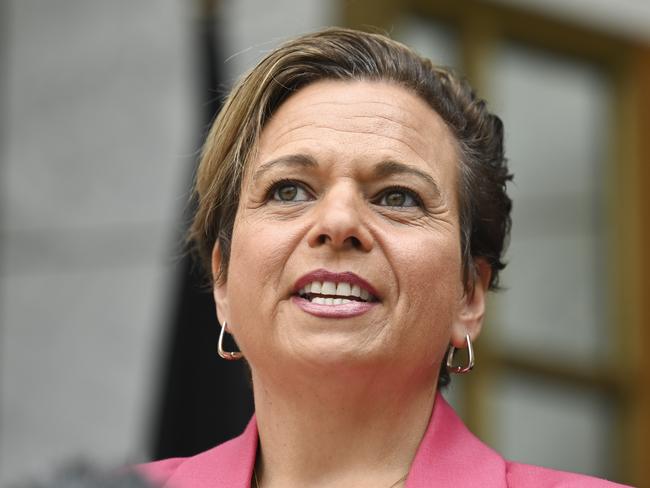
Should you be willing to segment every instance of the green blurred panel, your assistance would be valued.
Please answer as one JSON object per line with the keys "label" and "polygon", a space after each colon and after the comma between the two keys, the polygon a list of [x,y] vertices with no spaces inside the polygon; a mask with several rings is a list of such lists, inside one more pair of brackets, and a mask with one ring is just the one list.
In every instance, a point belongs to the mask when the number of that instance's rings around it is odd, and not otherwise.
{"label": "green blurred panel", "polygon": [[607,355],[612,338],[607,335],[608,295],[604,168],[610,148],[608,131],[610,92],[604,75],[591,66],[578,60],[562,57],[512,44],[503,44],[496,50],[493,62],[489,64],[493,106],[503,119],[506,129],[506,150],[515,179],[509,190],[514,202],[511,246],[502,282],[508,291],[496,296],[494,312],[487,334],[495,347],[503,352],[589,367],[598,365]]}
{"label": "green blurred panel", "polygon": [[612,453],[614,442],[612,438],[615,413],[606,396],[589,390],[584,390],[562,384],[537,380],[531,376],[519,374],[508,374],[501,377],[485,400],[492,419],[494,436],[492,440],[493,446],[508,459],[559,469],[606,477],[611,477],[615,471],[615,457]]}

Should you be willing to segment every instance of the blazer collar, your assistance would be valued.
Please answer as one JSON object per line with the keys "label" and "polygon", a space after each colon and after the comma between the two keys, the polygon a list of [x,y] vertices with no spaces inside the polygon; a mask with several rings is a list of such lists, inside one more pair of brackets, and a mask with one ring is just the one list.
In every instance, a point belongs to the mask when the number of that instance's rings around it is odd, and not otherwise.
{"label": "blazer collar", "polygon": [[[506,487],[506,464],[502,457],[478,440],[464,425],[439,392],[438,392],[429,424],[416,453],[406,481],[406,488],[450,487],[457,488],[473,488],[480,485],[498,488]],[[243,433],[238,437],[207,451],[186,460],[168,481],[167,486],[191,486],[185,482],[191,481],[192,488],[212,488],[216,486],[226,486],[234,488],[250,488],[258,443],[258,431],[254,415]]]}
{"label": "blazer collar", "polygon": [[433,486],[443,488],[473,488],[477,486],[488,486],[496,488],[507,487],[505,460],[497,453],[477,439],[465,426],[440,393],[436,397],[433,412],[426,431],[416,453],[406,481],[406,488],[427,488]]}

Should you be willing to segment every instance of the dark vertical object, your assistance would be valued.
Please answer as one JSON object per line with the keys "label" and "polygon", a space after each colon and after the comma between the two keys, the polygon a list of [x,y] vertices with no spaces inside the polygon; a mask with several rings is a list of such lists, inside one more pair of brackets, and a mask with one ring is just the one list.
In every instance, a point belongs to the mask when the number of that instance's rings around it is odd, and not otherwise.
{"label": "dark vertical object", "polygon": [[[171,315],[172,322],[167,362],[163,380],[158,415],[155,420],[152,453],[155,459],[191,455],[209,448],[237,435],[242,431],[253,412],[252,398],[245,364],[241,362],[228,362],[218,357],[216,347],[219,329],[212,295],[204,286],[203,276],[190,257],[184,256],[178,267],[178,291],[174,297],[177,301]],[[207,127],[221,107],[221,67],[224,63],[218,61],[218,18],[215,1],[202,1],[202,14],[197,22],[195,38],[197,42],[195,61],[198,70],[199,100],[204,111],[201,127]],[[196,208],[193,203],[190,213]]]}

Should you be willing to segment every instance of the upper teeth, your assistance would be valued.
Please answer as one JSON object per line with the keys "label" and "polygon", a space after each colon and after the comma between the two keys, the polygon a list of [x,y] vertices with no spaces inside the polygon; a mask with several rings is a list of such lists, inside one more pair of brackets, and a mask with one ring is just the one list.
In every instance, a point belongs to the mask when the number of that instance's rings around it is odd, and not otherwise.
{"label": "upper teeth", "polygon": [[371,296],[369,292],[357,285],[352,285],[346,282],[337,283],[328,281],[321,282],[315,281],[304,286],[299,292],[300,295],[305,295],[309,293],[334,296],[347,297],[358,297],[365,301],[369,300]]}

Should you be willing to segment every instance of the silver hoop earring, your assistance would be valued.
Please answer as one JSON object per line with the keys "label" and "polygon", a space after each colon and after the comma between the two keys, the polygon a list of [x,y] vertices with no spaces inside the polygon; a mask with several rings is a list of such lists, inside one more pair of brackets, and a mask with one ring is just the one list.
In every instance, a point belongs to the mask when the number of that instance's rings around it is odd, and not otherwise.
{"label": "silver hoop earring", "polygon": [[473,348],[469,333],[465,335],[468,352],[468,363],[464,366],[454,366],[453,363],[454,355],[456,348],[452,345],[450,345],[447,356],[446,363],[447,368],[450,372],[459,374],[463,374],[467,373],[471,371],[475,364],[475,360]]}
{"label": "silver hoop earring", "polygon": [[221,358],[232,361],[241,359],[244,355],[240,352],[235,352],[225,351],[223,348],[223,341],[225,330],[226,332],[227,324],[225,320],[221,326],[221,330],[218,341],[218,353]]}

